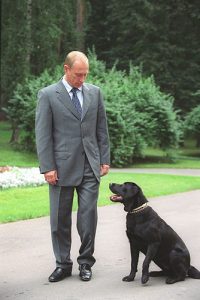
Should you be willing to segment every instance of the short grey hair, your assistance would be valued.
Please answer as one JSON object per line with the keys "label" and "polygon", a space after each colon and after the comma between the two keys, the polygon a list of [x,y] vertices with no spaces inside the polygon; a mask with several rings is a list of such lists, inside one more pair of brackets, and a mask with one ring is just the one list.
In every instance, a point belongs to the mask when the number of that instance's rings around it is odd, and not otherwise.
{"label": "short grey hair", "polygon": [[88,64],[89,64],[87,56],[82,52],[78,51],[72,51],[68,53],[65,59],[65,60],[64,64],[70,66],[68,67],[72,67],[74,63],[76,60],[80,60],[84,61]]}

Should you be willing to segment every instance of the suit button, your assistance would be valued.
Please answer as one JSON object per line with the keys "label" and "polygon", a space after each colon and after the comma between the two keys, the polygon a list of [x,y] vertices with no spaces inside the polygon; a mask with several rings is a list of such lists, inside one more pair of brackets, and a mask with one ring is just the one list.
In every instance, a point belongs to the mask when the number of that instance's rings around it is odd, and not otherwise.
{"label": "suit button", "polygon": [[82,151],[82,155],[86,154],[84,153],[86,152]]}

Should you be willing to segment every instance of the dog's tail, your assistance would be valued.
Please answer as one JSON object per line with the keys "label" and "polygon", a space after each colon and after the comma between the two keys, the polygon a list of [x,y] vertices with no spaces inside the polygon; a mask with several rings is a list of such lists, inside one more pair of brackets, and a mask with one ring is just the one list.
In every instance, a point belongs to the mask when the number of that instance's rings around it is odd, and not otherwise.
{"label": "dog's tail", "polygon": [[200,271],[195,268],[196,267],[190,266],[189,270],[188,271],[188,276],[194,279],[200,279]]}

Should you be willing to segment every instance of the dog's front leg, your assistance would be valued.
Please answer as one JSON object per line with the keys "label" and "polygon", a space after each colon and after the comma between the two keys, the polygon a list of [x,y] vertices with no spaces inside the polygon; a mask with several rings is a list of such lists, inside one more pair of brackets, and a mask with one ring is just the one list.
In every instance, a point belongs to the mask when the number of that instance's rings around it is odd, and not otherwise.
{"label": "dog's front leg", "polygon": [[137,270],[138,261],[139,255],[139,250],[135,247],[133,239],[132,240],[129,236],[130,247],[131,255],[131,270],[129,275],[124,277],[122,280],[128,282],[133,281],[135,277]]}
{"label": "dog's front leg", "polygon": [[160,242],[155,242],[153,243],[152,243],[148,246],[146,255],[143,263],[142,272],[142,280],[141,278],[142,284],[143,284],[147,283],[149,279],[149,266],[152,260],[155,256],[158,250],[158,248],[160,244]]}

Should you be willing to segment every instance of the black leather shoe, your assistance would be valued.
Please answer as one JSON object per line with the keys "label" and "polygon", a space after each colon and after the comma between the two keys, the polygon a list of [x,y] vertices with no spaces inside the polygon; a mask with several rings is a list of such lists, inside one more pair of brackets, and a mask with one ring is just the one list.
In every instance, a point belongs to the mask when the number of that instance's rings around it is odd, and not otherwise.
{"label": "black leather shoe", "polygon": [[90,281],[92,276],[92,274],[91,267],[87,264],[81,264],[79,268],[80,272],[79,277],[80,275],[81,280],[86,281]]}
{"label": "black leather shoe", "polygon": [[71,271],[57,267],[54,271],[49,277],[49,282],[56,282],[60,281],[65,278],[71,276]]}

